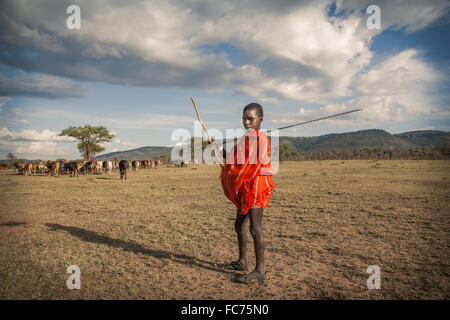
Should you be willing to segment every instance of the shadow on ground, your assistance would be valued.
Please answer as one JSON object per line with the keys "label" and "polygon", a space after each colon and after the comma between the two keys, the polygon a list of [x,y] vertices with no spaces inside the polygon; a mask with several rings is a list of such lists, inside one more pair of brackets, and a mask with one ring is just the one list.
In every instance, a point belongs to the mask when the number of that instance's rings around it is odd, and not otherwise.
{"label": "shadow on ground", "polygon": [[11,221],[7,221],[9,222],[0,223],[0,226],[11,226],[24,225],[27,223],[25,222],[21,222]]}
{"label": "shadow on ground", "polygon": [[66,231],[72,235],[77,237],[84,241],[106,245],[117,248],[121,248],[126,251],[130,251],[137,254],[140,253],[160,259],[168,259],[174,262],[186,265],[192,267],[198,267],[228,275],[237,275],[236,272],[224,270],[227,265],[214,263],[209,261],[201,260],[191,256],[169,252],[164,250],[149,249],[135,242],[116,239],[101,235],[93,231],[87,230],[81,228],[69,226],[65,226],[58,224],[48,223],[44,224],[53,231],[60,230]]}

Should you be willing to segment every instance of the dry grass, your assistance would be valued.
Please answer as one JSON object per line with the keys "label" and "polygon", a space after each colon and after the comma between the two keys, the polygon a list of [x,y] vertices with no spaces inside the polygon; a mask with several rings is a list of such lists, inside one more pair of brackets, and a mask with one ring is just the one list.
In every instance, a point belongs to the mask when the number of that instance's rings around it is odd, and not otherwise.
{"label": "dry grass", "polygon": [[[129,173],[127,181],[120,181],[118,173],[78,177],[18,176],[12,170],[0,171],[1,206],[0,211],[0,299],[433,299],[449,299],[449,225],[450,161],[348,161],[290,162],[281,164],[280,171],[274,178],[276,189],[263,221],[266,244],[266,263],[269,276],[265,283],[246,286],[231,281],[235,273],[222,268],[223,264],[237,258],[236,240],[233,228],[235,210],[223,195],[218,178],[219,167],[205,165],[185,168],[164,167]],[[81,290],[68,290],[66,286],[66,267],[76,264],[81,268]],[[368,265],[378,265],[381,269],[381,290],[367,290]],[[249,261],[254,265],[253,243],[249,242]]]}

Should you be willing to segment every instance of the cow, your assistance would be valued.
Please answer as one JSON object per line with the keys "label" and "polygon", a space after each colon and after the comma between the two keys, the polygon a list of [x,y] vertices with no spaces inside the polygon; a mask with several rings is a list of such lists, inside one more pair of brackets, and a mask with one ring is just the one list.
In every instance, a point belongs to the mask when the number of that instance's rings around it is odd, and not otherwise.
{"label": "cow", "polygon": [[176,159],[178,160],[174,160],[172,161],[173,165],[180,167],[187,166],[188,164],[189,163],[185,160],[184,160]]}
{"label": "cow", "polygon": [[35,175],[37,174],[38,168],[39,163],[38,162],[34,162],[33,164],[32,162],[32,171],[34,174]]}
{"label": "cow", "polygon": [[46,167],[49,174],[52,174],[52,171],[53,161],[50,160],[46,162]]}
{"label": "cow", "polygon": [[24,169],[25,176],[26,175],[31,175],[33,167],[33,164],[31,163],[26,163]]}
{"label": "cow", "polygon": [[155,168],[159,168],[159,167],[162,163],[162,161],[160,160],[156,160],[155,163]]}
{"label": "cow", "polygon": [[80,171],[83,166],[83,163],[80,161],[71,161],[73,162],[68,162],[64,164],[64,170],[70,173],[71,177],[75,177],[75,174],[78,179],[79,170]]}
{"label": "cow", "polygon": [[8,166],[2,163],[0,163],[0,170],[5,168]]}
{"label": "cow", "polygon": [[103,161],[95,161],[95,171],[98,173],[103,173]]}
{"label": "cow", "polygon": [[18,170],[18,174],[23,175],[25,174],[25,169],[26,163],[20,162],[16,162],[14,165],[17,170]]}
{"label": "cow", "polygon": [[135,172],[139,167],[139,161],[134,160],[133,162],[132,160],[132,168]]}
{"label": "cow", "polygon": [[75,166],[72,177],[76,174],[76,175],[78,179],[78,175],[81,170],[83,166],[83,162],[79,161],[75,161]]}
{"label": "cow", "polygon": [[36,174],[42,174],[42,167],[43,161],[40,161],[36,163],[35,175]]}
{"label": "cow", "polygon": [[94,166],[92,162],[90,161],[83,161],[82,167],[81,170],[82,171],[84,175],[89,174],[89,172],[93,172],[94,168]]}
{"label": "cow", "polygon": [[126,175],[127,171],[130,167],[129,165],[129,161],[125,160],[121,160],[119,163],[120,179],[122,179],[126,180]]}
{"label": "cow", "polygon": [[46,174],[48,169],[47,166],[47,161],[41,161],[38,166],[39,173],[42,174]]}
{"label": "cow", "polygon": [[20,173],[21,175],[21,170],[20,163],[16,162],[14,164],[15,169],[17,169],[19,175]]}
{"label": "cow", "polygon": [[56,161],[51,163],[51,174],[54,175],[58,175],[60,171],[60,167],[61,165],[59,161]]}
{"label": "cow", "polygon": [[113,169],[113,165],[112,161],[105,160],[103,163],[103,167],[105,174],[107,171],[110,175]]}

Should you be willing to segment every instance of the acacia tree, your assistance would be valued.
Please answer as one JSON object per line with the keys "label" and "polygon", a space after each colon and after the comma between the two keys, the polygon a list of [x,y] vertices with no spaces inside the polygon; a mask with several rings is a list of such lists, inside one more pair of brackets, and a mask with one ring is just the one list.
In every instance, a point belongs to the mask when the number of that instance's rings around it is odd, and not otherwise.
{"label": "acacia tree", "polygon": [[109,132],[105,127],[101,126],[84,125],[86,126],[74,127],[70,126],[62,131],[58,136],[67,136],[75,138],[81,141],[77,146],[80,152],[84,155],[84,159],[87,161],[93,156],[98,153],[106,149],[99,144],[106,142],[110,142],[115,136],[109,133]]}
{"label": "acacia tree", "polygon": [[8,153],[7,157],[11,163],[12,162],[13,162],[17,160],[17,159],[12,153]]}

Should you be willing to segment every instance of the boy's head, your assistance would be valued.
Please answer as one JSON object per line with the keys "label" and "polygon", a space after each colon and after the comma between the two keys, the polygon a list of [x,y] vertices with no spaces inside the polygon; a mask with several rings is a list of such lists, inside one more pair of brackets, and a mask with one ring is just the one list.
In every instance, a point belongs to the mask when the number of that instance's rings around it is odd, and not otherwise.
{"label": "boy's head", "polygon": [[261,123],[263,120],[263,110],[261,105],[257,103],[251,103],[244,107],[242,121],[243,119],[243,124],[246,130],[252,129],[257,130],[261,129],[260,128]]}

